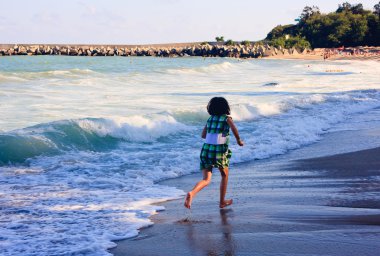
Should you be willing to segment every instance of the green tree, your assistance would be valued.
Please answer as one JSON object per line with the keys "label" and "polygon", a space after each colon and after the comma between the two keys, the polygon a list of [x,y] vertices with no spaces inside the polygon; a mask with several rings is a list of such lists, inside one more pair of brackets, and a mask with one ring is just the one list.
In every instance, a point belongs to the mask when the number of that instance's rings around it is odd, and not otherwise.
{"label": "green tree", "polygon": [[292,35],[296,36],[294,35],[298,34],[298,28],[296,25],[290,24],[288,25],[279,25],[274,28],[268,33],[266,38],[267,40],[271,40],[282,36],[286,34]]}
{"label": "green tree", "polygon": [[315,6],[309,7],[311,6],[305,6],[300,16],[302,22],[303,21],[304,21],[308,19],[314,15],[316,15],[320,14],[320,12],[319,7]]}
{"label": "green tree", "polygon": [[[290,45],[301,45],[309,42],[313,48],[320,47],[354,46],[363,45],[371,45],[380,46],[380,2],[374,6],[374,11],[365,10],[362,4],[351,5],[350,3],[346,2],[338,6],[337,11],[326,14],[322,14],[316,6],[311,7],[307,6],[304,8],[300,16],[301,18],[297,25],[289,25],[283,26],[279,25],[272,29],[268,34],[266,40],[275,46],[287,47]],[[289,36],[288,40],[286,40],[285,36]],[[304,41],[301,40],[303,37]]]}
{"label": "green tree", "polygon": [[374,6],[374,14],[378,16],[380,19],[380,2]]}
{"label": "green tree", "polygon": [[248,40],[244,40],[240,43],[245,46],[250,46],[251,44],[252,43]]}
{"label": "green tree", "polygon": [[350,27],[350,31],[346,34],[344,38],[343,43],[347,45],[356,46],[361,45],[365,43],[364,41],[365,37],[368,32],[368,27],[367,20],[366,16],[362,15],[354,14],[352,14],[347,17],[349,19]]}
{"label": "green tree", "polygon": [[286,36],[282,36],[269,41],[269,44],[277,48],[281,47],[284,48],[292,48],[294,47],[302,51],[302,50],[311,48],[311,44],[304,38],[300,36],[291,36],[287,38]]}
{"label": "green tree", "polygon": [[309,49],[311,48],[311,44],[303,37],[299,36],[294,36],[296,37],[290,37],[286,40],[285,41],[285,48],[292,48],[294,47],[301,50],[302,51],[305,49]]}
{"label": "green tree", "polygon": [[380,44],[380,16],[375,13],[367,15],[367,19],[368,31],[365,37],[364,41],[365,43],[363,44],[379,46]]}
{"label": "green tree", "polygon": [[230,39],[226,41],[225,44],[225,45],[230,46],[236,45],[234,44],[236,43],[232,40]]}
{"label": "green tree", "polygon": [[348,12],[351,10],[352,5],[348,2],[344,2],[341,6],[339,3],[339,6],[337,10],[336,11],[337,13]]}
{"label": "green tree", "polygon": [[219,36],[221,37],[217,37],[214,39],[218,42],[224,42],[224,36]]}
{"label": "green tree", "polygon": [[281,47],[284,48],[285,48],[285,36],[281,37],[279,37],[274,39],[270,41],[269,40],[269,44],[277,48]]}
{"label": "green tree", "polygon": [[364,14],[365,12],[365,11],[362,4],[361,3],[359,4],[353,5],[350,10],[352,10],[350,11],[354,14]]}

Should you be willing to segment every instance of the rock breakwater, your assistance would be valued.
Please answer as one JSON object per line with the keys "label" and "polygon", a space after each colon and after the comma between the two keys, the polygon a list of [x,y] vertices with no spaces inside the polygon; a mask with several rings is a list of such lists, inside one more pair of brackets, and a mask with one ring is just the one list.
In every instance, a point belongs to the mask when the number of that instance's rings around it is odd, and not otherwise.
{"label": "rock breakwater", "polygon": [[[0,56],[23,55],[55,55],[78,56],[143,56],[166,57],[181,57],[190,56],[213,57],[255,58],[268,57],[272,56],[296,55],[301,53],[293,48],[289,49],[277,48],[268,45],[256,44],[244,45],[242,44],[228,45],[208,43],[201,44],[186,45],[184,44],[145,46],[98,46],[58,45],[0,45]],[[304,50],[304,54],[309,50]]]}

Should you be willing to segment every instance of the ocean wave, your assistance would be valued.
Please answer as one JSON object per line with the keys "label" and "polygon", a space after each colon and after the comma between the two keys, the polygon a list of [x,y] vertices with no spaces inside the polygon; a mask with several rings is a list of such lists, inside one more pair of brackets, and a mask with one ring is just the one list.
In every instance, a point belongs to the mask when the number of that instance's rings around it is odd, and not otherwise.
{"label": "ocean wave", "polygon": [[[152,224],[148,217],[163,208],[150,203],[177,198],[184,195],[182,191],[154,183],[160,180],[178,177],[198,171],[199,153],[202,143],[199,135],[207,115],[203,109],[190,112],[163,113],[151,116],[137,116],[119,120],[115,119],[95,119],[91,118],[53,122],[19,130],[8,133],[22,139],[26,138],[40,139],[42,142],[29,141],[30,144],[44,143],[42,148],[49,146],[53,149],[66,151],[53,155],[40,155],[29,160],[27,166],[17,166],[13,165],[0,167],[0,180],[7,181],[2,183],[2,197],[5,207],[0,209],[0,226],[3,230],[2,237],[11,242],[0,250],[4,255],[23,254],[33,254],[36,250],[45,255],[73,254],[94,255],[107,255],[107,249],[116,245],[111,241],[136,236],[139,228]],[[317,141],[337,123],[345,121],[353,115],[380,107],[380,92],[376,90],[314,95],[288,98],[272,106],[263,104],[260,107],[248,104],[232,105],[233,114],[245,143],[245,147],[239,148],[232,139],[231,146],[233,152],[232,167],[237,163],[266,158],[292,150]],[[27,142],[14,148],[27,147]],[[105,142],[110,150],[103,150]],[[150,136],[139,136],[146,133]]]}
{"label": "ocean wave", "polygon": [[[322,94],[317,94],[309,95],[305,94],[304,96],[290,96],[284,100],[274,101],[270,103],[265,102],[257,103],[253,101],[252,102],[236,104],[230,104],[231,110],[231,117],[236,121],[251,121],[256,120],[260,118],[267,117],[284,113],[289,110],[296,108],[302,108],[316,104],[320,104],[324,102],[328,99],[326,95]],[[200,109],[186,110],[178,111],[173,111],[169,113],[174,116],[176,120],[186,123],[194,123],[205,122],[209,116],[205,108]]]}
{"label": "ocean wave", "polygon": [[96,75],[100,73],[94,71],[90,69],[82,69],[74,68],[72,69],[55,70],[43,71],[38,71],[34,72],[32,71],[16,72],[18,73],[12,72],[2,72],[0,75],[0,82],[3,81],[12,81],[19,82],[31,80],[37,80],[53,78],[80,78],[85,75],[89,76],[92,75]]}
{"label": "ocean wave", "polygon": [[313,95],[296,99],[283,103],[285,111],[280,114],[263,118],[250,123],[246,123],[241,136],[246,141],[246,145],[243,151],[233,146],[237,152],[234,161],[241,162],[267,158],[293,150],[316,142],[335,125],[345,121],[354,115],[372,110],[380,107],[380,91],[376,90],[366,90],[344,93],[338,93],[319,95]]}
{"label": "ocean wave", "polygon": [[[160,141],[173,141],[168,137],[177,138],[191,142],[198,129],[203,126],[208,117],[207,111],[202,109],[170,111],[148,116],[132,116],[120,119],[90,118],[71,120],[56,121],[0,134],[0,164],[5,165],[12,163],[24,163],[30,158],[42,155],[49,156],[63,153],[73,150],[77,151],[88,150],[101,152],[118,148],[121,142],[136,143],[154,143]],[[255,134],[246,134],[247,139],[253,147],[248,146],[243,157],[239,157],[242,161],[265,158],[316,141],[319,136],[333,124],[341,121],[351,114],[365,111],[380,106],[379,90],[367,90],[345,93],[317,94],[289,97],[285,100],[271,103],[248,103],[231,105],[232,111],[231,115],[235,121],[243,123],[243,134],[250,129],[255,130]]]}
{"label": "ocean wave", "polygon": [[0,73],[0,83],[5,82],[23,82],[28,80],[23,78],[22,78],[17,75],[19,74],[15,74],[13,73],[9,74],[4,72],[5,73]]}
{"label": "ocean wave", "polygon": [[75,120],[65,120],[41,124],[34,126],[5,133],[0,133],[0,165],[5,165],[15,163],[23,163],[28,159],[36,156],[45,155],[49,156],[63,153],[71,150],[82,151],[80,150],[102,151],[114,149],[120,141],[150,143],[160,138],[176,132],[185,131],[190,129],[182,124],[177,122],[172,116],[157,115],[150,118],[139,116],[133,116],[124,121],[99,118],[87,118]]}
{"label": "ocean wave", "polygon": [[224,73],[230,71],[232,70],[230,69],[236,69],[242,66],[243,65],[252,65],[251,63],[247,62],[243,63],[245,64],[239,63],[233,63],[226,61],[223,62],[215,64],[210,64],[205,66],[189,68],[183,68],[167,69],[166,72],[170,74],[185,74],[183,75],[191,74],[189,75],[196,74],[206,74],[211,72],[214,73]]}

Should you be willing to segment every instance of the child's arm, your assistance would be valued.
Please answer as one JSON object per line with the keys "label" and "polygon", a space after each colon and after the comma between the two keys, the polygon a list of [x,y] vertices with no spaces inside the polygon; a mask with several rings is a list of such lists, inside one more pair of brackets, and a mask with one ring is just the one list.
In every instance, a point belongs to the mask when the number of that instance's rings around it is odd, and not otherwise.
{"label": "child's arm", "polygon": [[228,117],[227,120],[226,120],[230,127],[236,139],[237,143],[239,146],[243,146],[244,144],[244,143],[240,138],[237,127],[235,125],[231,117]]}
{"label": "child's arm", "polygon": [[207,125],[206,125],[203,130],[202,133],[201,137],[204,139],[206,138],[207,130]]}

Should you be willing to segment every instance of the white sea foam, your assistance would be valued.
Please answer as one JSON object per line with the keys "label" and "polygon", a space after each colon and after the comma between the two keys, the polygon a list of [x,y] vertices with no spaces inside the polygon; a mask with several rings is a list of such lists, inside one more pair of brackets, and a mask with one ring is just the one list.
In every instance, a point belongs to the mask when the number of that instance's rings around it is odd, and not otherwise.
{"label": "white sea foam", "polygon": [[77,77],[84,75],[93,75],[97,73],[92,70],[88,69],[83,69],[73,68],[75,69],[55,70],[46,71],[30,72],[24,72],[14,73],[16,74],[20,77],[26,79],[36,79],[58,77],[64,78]]}
{"label": "white sea foam", "polygon": [[92,132],[94,132],[101,136],[110,136],[131,141],[146,142],[152,142],[158,138],[179,132],[189,130],[189,127],[177,122],[172,116],[166,115],[156,115],[152,118],[149,118],[141,116],[132,116],[124,119],[125,121],[121,121],[109,119],[83,119],[74,121],[83,129]]}
{"label": "white sea foam", "polygon": [[27,80],[22,78],[18,76],[16,75],[18,74],[12,74],[0,73],[0,82],[23,82]]}
{"label": "white sea foam", "polygon": [[226,61],[216,64],[210,64],[205,66],[189,68],[186,67],[182,68],[169,69],[165,71],[170,74],[182,74],[189,75],[211,73],[209,72],[218,73],[223,73],[233,70],[231,69],[236,69],[242,64],[238,63],[233,63]]}
{"label": "white sea foam", "polygon": [[319,104],[305,104],[305,100],[310,103],[315,101],[311,100],[307,100],[304,98],[300,100],[300,105],[291,103],[294,107],[280,115],[275,116],[271,118],[258,120],[253,127],[248,124],[249,130],[254,130],[253,133],[246,135],[246,147],[237,154],[235,160],[239,162],[253,159],[260,159],[269,157],[278,154],[283,154],[289,150],[301,147],[319,140],[322,134],[326,133],[333,125],[345,120],[354,114],[361,113],[380,107],[380,96],[379,91],[368,97],[362,92],[357,93],[341,95],[341,94],[326,96],[324,101]]}

